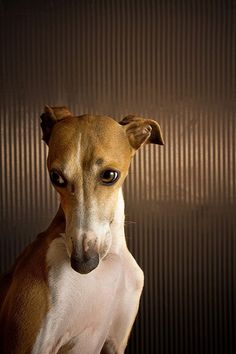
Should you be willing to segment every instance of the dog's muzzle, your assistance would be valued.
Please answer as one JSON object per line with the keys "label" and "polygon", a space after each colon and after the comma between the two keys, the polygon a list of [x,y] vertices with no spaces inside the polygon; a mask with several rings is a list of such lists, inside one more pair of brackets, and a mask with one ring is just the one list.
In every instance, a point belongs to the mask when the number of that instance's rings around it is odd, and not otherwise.
{"label": "dog's muzzle", "polygon": [[71,267],[77,272],[81,274],[87,274],[93,270],[98,266],[99,262],[99,255],[96,251],[92,250],[88,250],[87,252],[84,252],[82,257],[78,257],[78,255],[72,253],[71,258]]}

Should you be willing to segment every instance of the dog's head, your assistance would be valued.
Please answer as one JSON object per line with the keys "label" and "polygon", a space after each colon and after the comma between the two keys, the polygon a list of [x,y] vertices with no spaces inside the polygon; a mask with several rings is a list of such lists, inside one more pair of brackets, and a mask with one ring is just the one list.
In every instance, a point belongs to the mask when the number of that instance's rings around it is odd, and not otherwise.
{"label": "dog's head", "polygon": [[131,159],[134,154],[143,144],[150,143],[164,145],[159,125],[156,121],[134,116],[128,116],[118,123],[110,117],[104,116],[85,115],[76,117],[65,107],[52,107],[46,106],[44,112],[41,116],[42,123],[43,139],[49,146],[49,151],[47,163],[51,181],[56,190],[60,194],[61,204],[66,220],[66,241],[71,261],[72,268],[80,273],[88,273],[98,266],[99,260],[105,257],[109,250],[112,241],[111,226],[119,208],[118,204],[120,189],[127,175]]}

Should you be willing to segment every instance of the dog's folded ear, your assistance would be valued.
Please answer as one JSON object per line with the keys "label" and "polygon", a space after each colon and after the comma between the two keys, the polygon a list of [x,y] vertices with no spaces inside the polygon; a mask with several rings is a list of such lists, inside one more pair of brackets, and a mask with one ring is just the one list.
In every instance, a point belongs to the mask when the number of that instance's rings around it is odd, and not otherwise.
{"label": "dog's folded ear", "polygon": [[68,109],[67,107],[51,107],[46,105],[43,112],[40,117],[41,119],[41,126],[43,134],[43,140],[48,144],[53,126],[54,126],[54,124],[61,120],[70,116],[72,116],[72,114]]}
{"label": "dog's folded ear", "polygon": [[119,122],[120,124],[124,126],[125,130],[131,146],[135,149],[139,148],[144,144],[148,144],[150,143],[155,144],[164,145],[164,143],[160,127],[156,121],[151,119],[147,119],[133,115],[129,115]]}

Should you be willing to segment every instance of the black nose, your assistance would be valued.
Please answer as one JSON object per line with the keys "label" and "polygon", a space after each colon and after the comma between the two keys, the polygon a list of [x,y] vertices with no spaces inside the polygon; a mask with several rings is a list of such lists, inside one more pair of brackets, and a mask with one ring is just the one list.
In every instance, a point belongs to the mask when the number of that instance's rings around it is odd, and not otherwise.
{"label": "black nose", "polygon": [[84,253],[82,257],[78,257],[78,256],[72,253],[71,260],[71,266],[75,271],[80,273],[82,274],[86,274],[90,272],[96,268],[98,266],[99,262],[99,256],[97,252],[95,251],[89,250],[88,252]]}

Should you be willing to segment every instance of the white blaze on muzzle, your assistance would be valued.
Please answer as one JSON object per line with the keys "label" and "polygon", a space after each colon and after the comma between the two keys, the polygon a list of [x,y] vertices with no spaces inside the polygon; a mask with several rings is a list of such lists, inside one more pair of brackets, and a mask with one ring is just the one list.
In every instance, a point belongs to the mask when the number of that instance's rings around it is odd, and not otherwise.
{"label": "white blaze on muzzle", "polygon": [[70,215],[66,216],[66,238],[67,246],[69,250],[69,254],[71,258],[71,264],[72,268],[80,273],[88,273],[97,267],[99,263],[99,260],[103,258],[107,253],[109,249],[111,242],[111,235],[110,231],[109,222],[105,223],[97,220],[88,216],[84,215],[82,216],[86,218],[86,224],[81,217],[81,213],[73,211]]}

